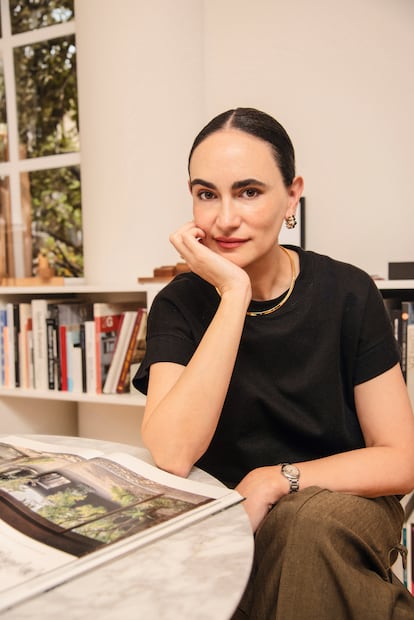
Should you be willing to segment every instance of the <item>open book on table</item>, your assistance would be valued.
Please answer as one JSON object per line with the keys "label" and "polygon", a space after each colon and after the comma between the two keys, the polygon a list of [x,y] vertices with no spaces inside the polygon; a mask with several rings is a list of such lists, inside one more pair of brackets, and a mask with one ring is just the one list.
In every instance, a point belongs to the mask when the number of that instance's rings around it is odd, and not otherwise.
{"label": "open book on table", "polygon": [[14,436],[0,437],[0,612],[23,600],[47,590],[101,564],[237,503],[243,498],[235,491],[221,486],[202,483],[174,476],[128,454],[120,453],[104,454],[94,450],[60,446]]}

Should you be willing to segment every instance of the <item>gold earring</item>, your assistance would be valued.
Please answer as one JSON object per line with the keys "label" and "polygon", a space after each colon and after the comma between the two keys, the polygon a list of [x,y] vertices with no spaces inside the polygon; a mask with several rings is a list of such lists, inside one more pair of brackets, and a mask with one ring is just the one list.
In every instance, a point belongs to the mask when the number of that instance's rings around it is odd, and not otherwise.
{"label": "gold earring", "polygon": [[292,229],[296,227],[297,223],[297,221],[295,215],[291,215],[287,217],[285,223],[287,229]]}

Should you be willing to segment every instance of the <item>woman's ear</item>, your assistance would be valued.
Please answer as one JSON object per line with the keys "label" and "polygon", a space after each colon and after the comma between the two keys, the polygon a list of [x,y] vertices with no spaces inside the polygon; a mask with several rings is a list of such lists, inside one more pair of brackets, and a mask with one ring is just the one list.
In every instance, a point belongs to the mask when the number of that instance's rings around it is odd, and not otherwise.
{"label": "woman's ear", "polygon": [[289,205],[285,216],[294,215],[296,212],[298,204],[303,192],[304,186],[304,181],[302,177],[297,176],[293,179],[292,183],[288,189],[289,201]]}

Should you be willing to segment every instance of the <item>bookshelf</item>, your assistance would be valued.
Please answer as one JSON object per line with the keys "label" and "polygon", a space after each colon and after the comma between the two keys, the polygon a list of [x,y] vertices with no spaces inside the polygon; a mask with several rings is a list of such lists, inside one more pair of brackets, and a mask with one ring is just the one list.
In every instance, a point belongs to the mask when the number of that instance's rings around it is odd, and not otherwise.
{"label": "bookshelf", "polygon": [[[414,512],[407,516],[403,532],[403,544],[407,546],[408,552],[407,565],[405,570],[399,557],[392,570],[413,594],[414,592],[414,562],[413,553],[414,543],[412,525],[414,521]],[[400,301],[414,301],[414,280],[376,280],[376,284],[382,295],[385,302]],[[402,503],[407,515],[408,511],[407,504],[411,506],[413,493],[403,498]]]}
{"label": "bookshelf", "polygon": [[[78,436],[82,437],[116,441],[141,446],[139,429],[145,403],[145,397],[137,392],[119,395],[113,394],[94,394],[53,390],[41,390],[16,388],[12,389],[0,388],[0,433],[35,433]],[[162,287],[163,283],[148,283],[132,286],[112,285],[91,285],[71,284],[66,286],[22,287],[0,287],[0,302],[24,302],[35,298],[64,299],[68,301],[89,301],[116,302],[135,301],[149,309],[155,296]],[[414,300],[414,280],[375,280],[376,284],[384,299]],[[394,569],[399,578],[404,580],[400,559]]]}
{"label": "bookshelf", "polygon": [[402,296],[409,296],[409,300],[414,298],[414,280],[375,280],[376,285],[381,292],[384,298],[394,297],[399,298]]}
{"label": "bookshelf", "polygon": [[[0,387],[0,433],[41,433],[70,435],[108,439],[140,445],[139,433],[140,421],[145,403],[145,397],[138,392],[122,394],[95,394],[91,393]],[[132,286],[118,285],[92,285],[71,283],[64,286],[0,286],[0,302],[24,303],[34,299],[61,300],[68,302],[135,302],[149,309],[156,294],[162,288],[163,283],[136,284]]]}

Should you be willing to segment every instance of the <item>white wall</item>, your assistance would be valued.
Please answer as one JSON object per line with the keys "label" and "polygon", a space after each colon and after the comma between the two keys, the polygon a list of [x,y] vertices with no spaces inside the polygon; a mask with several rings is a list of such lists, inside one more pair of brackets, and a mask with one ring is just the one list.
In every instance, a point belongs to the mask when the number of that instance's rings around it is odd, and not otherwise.
{"label": "white wall", "polygon": [[168,243],[168,233],[191,215],[186,188],[186,161],[188,149],[197,130],[213,115],[229,107],[249,105],[269,111],[285,125],[297,148],[298,171],[305,176],[308,247],[360,265],[369,272],[387,276],[387,261],[414,260],[414,213],[411,185],[413,175],[414,111],[414,2],[407,0],[234,0],[76,0],[79,71],[86,275],[91,282],[135,281],[137,275],[148,275],[154,266],[178,260]]}
{"label": "white wall", "polygon": [[251,105],[269,111],[285,125],[296,146],[298,170],[305,178],[305,194],[307,198],[307,247],[359,265],[371,273],[387,276],[387,261],[414,260],[414,208],[412,182],[414,175],[414,2],[409,0],[275,0],[206,0],[206,110],[208,117],[235,105]]}
{"label": "white wall", "polygon": [[80,114],[85,261],[85,274],[88,281],[95,283],[135,283],[137,276],[152,275],[153,267],[165,264],[174,264],[179,260],[168,241],[168,234],[183,221],[190,218],[190,202],[186,182],[186,159],[193,135],[199,126],[203,116],[203,49],[201,0],[85,0],[77,0],[75,6],[78,56],[78,77]]}

